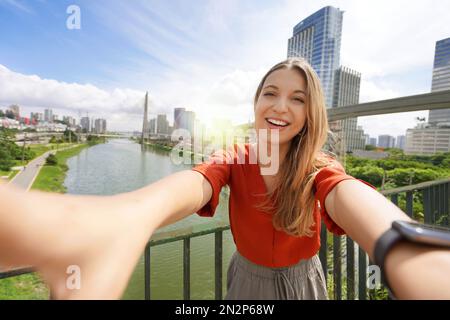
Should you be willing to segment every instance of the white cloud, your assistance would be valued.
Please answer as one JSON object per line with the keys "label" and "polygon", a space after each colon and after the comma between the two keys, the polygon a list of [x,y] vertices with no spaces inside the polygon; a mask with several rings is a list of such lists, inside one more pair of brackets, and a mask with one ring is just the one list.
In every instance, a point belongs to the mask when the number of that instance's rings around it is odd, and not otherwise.
{"label": "white cloud", "polygon": [[[132,66],[120,65],[107,75],[120,87],[126,88],[128,79],[134,79],[138,90],[124,89],[105,90],[91,85],[70,84],[23,75],[1,69],[0,74],[8,73],[12,79],[0,83],[0,101],[17,102],[26,105],[57,106],[71,110],[95,108],[100,111],[107,111],[121,119],[127,116],[136,115],[136,120],[128,123],[131,129],[139,129],[141,125],[139,119],[140,109],[136,106],[147,89],[152,95],[151,114],[166,112],[171,122],[173,107],[185,107],[195,111],[200,119],[209,120],[215,117],[228,117],[236,123],[245,122],[252,117],[252,102],[254,91],[262,75],[270,66],[286,57],[287,41],[292,34],[293,27],[301,20],[327,4],[345,10],[342,40],[341,63],[362,73],[361,102],[379,100],[413,94],[400,83],[387,82],[382,78],[393,77],[400,79],[412,70],[432,68],[435,41],[450,36],[450,25],[448,21],[450,2],[445,0],[428,2],[399,0],[364,1],[360,0],[310,1],[285,0],[275,2],[264,7],[238,1],[210,1],[205,7],[193,6],[188,2],[173,4],[152,3],[135,1],[133,7],[119,2],[105,9],[100,4],[90,3],[87,9],[113,32],[122,34],[136,47],[144,52],[149,58],[126,57]],[[394,115],[368,120],[360,119],[366,130],[372,134],[384,133],[399,134],[414,124],[414,116],[398,117]],[[429,91],[430,84],[421,83],[414,86],[420,93]],[[165,67],[155,75],[154,64],[155,58]]]}
{"label": "white cloud", "polygon": [[142,114],[142,105],[144,93],[136,90],[118,88],[111,91],[106,91],[98,88],[90,84],[66,83],[50,79],[43,79],[36,75],[24,75],[13,71],[0,64],[0,104],[7,106],[10,104],[16,103],[23,107],[36,109],[40,108],[42,113],[44,108],[50,108],[73,115],[79,112],[84,115],[87,111],[92,116],[109,118],[115,114],[119,114],[133,118],[136,115]]}

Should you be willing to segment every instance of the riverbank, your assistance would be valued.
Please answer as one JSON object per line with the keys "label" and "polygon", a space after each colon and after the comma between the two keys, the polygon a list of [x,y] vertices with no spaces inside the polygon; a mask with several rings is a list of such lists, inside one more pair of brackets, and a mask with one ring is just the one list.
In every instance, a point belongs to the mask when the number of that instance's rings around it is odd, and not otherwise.
{"label": "riverbank", "polygon": [[[162,144],[154,142],[144,142],[144,145],[147,146],[151,147],[155,149],[170,152],[172,151],[174,147],[166,144]],[[191,156],[191,159],[193,159],[195,155],[203,159],[206,157],[204,154],[198,153],[193,152],[193,151],[186,150],[184,151],[179,151],[179,155],[180,157],[183,156],[183,152],[185,152]]]}
{"label": "riverbank", "polygon": [[57,165],[47,165],[43,166],[38,175],[32,186],[31,190],[37,190],[50,192],[65,193],[66,189],[64,186],[64,182],[68,168],[66,163],[68,158],[75,156],[79,153],[84,149],[90,145],[87,144],[81,144],[81,145],[57,152],[55,156],[57,160]]}
{"label": "riverbank", "polygon": [[[64,181],[66,177],[66,172],[68,171],[67,160],[81,152],[84,149],[98,143],[92,143],[88,144],[82,144],[62,150],[60,145],[55,155],[57,161],[57,165],[46,165],[42,167],[32,186],[32,190],[37,190],[51,192],[65,193]],[[0,300],[45,300],[49,298],[49,290],[46,285],[36,273],[32,273],[0,280]],[[41,148],[41,154],[53,149],[51,147],[47,148]]]}

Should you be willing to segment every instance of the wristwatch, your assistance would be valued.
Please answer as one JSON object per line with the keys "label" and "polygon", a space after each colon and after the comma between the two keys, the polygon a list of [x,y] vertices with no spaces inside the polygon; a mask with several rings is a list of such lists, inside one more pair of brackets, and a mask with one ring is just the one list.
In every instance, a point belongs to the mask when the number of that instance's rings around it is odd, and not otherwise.
{"label": "wristwatch", "polygon": [[406,242],[419,244],[428,246],[450,248],[450,229],[445,227],[438,226],[399,220],[395,220],[392,224],[391,228],[384,232],[376,242],[374,252],[374,261],[381,269],[382,280],[388,289],[391,297],[395,297],[385,275],[385,259],[390,250],[399,242]]}

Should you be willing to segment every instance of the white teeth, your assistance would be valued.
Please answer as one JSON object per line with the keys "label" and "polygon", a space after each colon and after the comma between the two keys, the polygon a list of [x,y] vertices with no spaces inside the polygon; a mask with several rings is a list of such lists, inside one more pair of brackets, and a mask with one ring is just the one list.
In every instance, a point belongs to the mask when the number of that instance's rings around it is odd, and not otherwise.
{"label": "white teeth", "polygon": [[288,124],[289,123],[279,120],[277,120],[269,118],[268,117],[267,121],[275,125],[282,126],[287,126]]}

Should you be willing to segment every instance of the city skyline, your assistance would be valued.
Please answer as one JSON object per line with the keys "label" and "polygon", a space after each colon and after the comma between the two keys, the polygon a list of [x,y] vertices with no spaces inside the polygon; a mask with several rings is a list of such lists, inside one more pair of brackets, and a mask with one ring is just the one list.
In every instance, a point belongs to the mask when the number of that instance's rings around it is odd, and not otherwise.
{"label": "city skyline", "polygon": [[[111,130],[138,130],[142,125],[142,108],[145,90],[151,94],[150,115],[166,113],[171,122],[171,113],[174,108],[183,107],[194,111],[203,122],[210,122],[212,118],[230,118],[234,124],[245,123],[252,118],[252,97],[262,73],[273,64],[285,57],[287,39],[292,36],[292,26],[321,8],[330,5],[344,11],[344,23],[342,33],[341,65],[349,66],[362,74],[360,102],[379,100],[401,96],[430,92],[435,42],[450,36],[450,27],[444,18],[450,7],[446,1],[436,1],[432,7],[419,2],[361,3],[357,1],[316,1],[299,4],[293,1],[265,2],[263,6],[251,1],[244,4],[232,1],[205,1],[195,6],[188,6],[182,3],[154,4],[139,1],[126,6],[118,2],[79,2],[82,14],[81,30],[66,30],[65,25],[67,0],[56,4],[43,1],[38,3],[20,2],[21,6],[16,6],[11,2],[0,2],[0,28],[14,31],[4,35],[0,50],[0,106],[17,103],[29,111],[51,105],[56,113],[77,116],[79,110],[98,113],[98,117],[110,115]],[[417,116],[428,116],[428,111],[405,114],[358,118],[370,137],[382,134],[403,135],[408,127],[413,127]],[[30,32],[32,28],[46,29],[46,36]],[[416,23],[417,19],[430,22],[425,29]],[[188,10],[190,14],[185,20],[179,19]],[[383,24],[377,23],[377,16],[383,16]],[[126,126],[122,123],[127,116]],[[265,21],[272,21],[267,27]]]}

